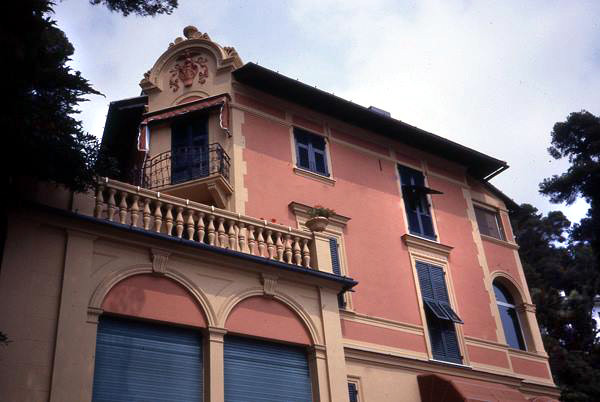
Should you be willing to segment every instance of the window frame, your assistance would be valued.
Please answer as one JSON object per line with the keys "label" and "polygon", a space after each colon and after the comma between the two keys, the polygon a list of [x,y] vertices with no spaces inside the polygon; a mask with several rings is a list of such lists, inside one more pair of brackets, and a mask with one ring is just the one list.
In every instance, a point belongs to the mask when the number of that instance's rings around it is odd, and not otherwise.
{"label": "window frame", "polygon": [[[424,238],[433,241],[439,241],[433,211],[433,207],[430,194],[437,194],[441,192],[430,189],[426,186],[426,177],[423,171],[401,164],[397,164],[397,170],[400,182],[400,189],[405,211],[405,216],[408,232],[412,235]],[[417,222],[418,230],[411,226],[411,213],[415,215]],[[425,219],[428,219],[432,234],[430,235],[426,233],[426,226]],[[403,175],[408,175],[410,179],[410,183],[405,183],[403,179]],[[411,200],[418,204],[415,209],[411,208]],[[410,200],[411,196],[419,199]],[[419,188],[425,191],[418,191]],[[420,180],[423,184],[419,184]]]}
{"label": "window frame", "polygon": [[[330,159],[330,155],[328,151],[328,144],[327,137],[296,126],[292,126],[292,135],[294,143],[295,167],[302,170],[327,178],[331,178]],[[307,154],[308,162],[308,166],[301,166],[300,149],[305,149]],[[323,165],[324,171],[318,170],[315,155],[318,154],[323,158]],[[323,148],[322,150],[315,146],[315,141],[311,141],[311,139],[323,141]],[[298,140],[299,135],[304,135],[308,139],[307,144]]]}
{"label": "window frame", "polygon": [[[474,208],[475,220],[477,224],[478,230],[481,235],[493,238],[497,240],[503,241],[507,241],[506,231],[505,231],[500,212],[498,209],[474,203],[473,208]],[[488,233],[484,233],[482,230],[482,226],[478,217],[478,211],[482,211],[484,213],[490,214],[494,216],[495,228],[499,235],[498,237],[492,234]],[[486,226],[487,229],[487,223]]]}
{"label": "window frame", "polygon": [[[525,334],[517,305],[501,301],[499,301],[496,295],[496,288],[503,294],[505,298],[512,298],[515,304],[513,296],[506,286],[496,280],[492,281],[492,286],[494,293],[494,298],[505,338],[506,345],[512,349],[526,351],[528,350]],[[510,343],[506,334],[506,330],[504,322],[502,318],[503,314],[502,310],[498,307],[503,306],[508,310],[512,310],[516,319],[516,323],[510,316],[508,317],[513,324],[517,326],[513,329],[517,337],[518,347]]]}

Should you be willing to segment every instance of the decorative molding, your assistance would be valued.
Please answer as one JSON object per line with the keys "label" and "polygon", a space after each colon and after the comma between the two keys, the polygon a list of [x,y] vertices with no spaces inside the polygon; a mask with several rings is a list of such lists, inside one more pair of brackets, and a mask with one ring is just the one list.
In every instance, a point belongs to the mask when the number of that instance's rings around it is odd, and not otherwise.
{"label": "decorative molding", "polygon": [[277,292],[278,277],[279,276],[262,273],[261,276],[261,282],[263,285],[263,291],[265,296],[267,296],[274,297]]}
{"label": "decorative molding", "polygon": [[519,312],[527,312],[535,314],[536,312],[536,305],[534,304],[524,302],[517,306],[516,310]]}
{"label": "decorative molding", "polygon": [[486,241],[500,245],[509,248],[516,250],[520,248],[516,243],[512,243],[505,240],[498,239],[494,237],[483,234],[480,234],[481,238]]}
{"label": "decorative molding", "polygon": [[[313,207],[307,205],[296,202],[291,202],[288,206],[291,211],[296,215],[305,218],[309,217],[308,211]],[[336,213],[329,218],[330,223],[341,228],[345,228],[350,218]]]}
{"label": "decorative molding", "polygon": [[340,318],[349,321],[394,330],[422,336],[424,335],[424,330],[423,326],[391,320],[383,318],[371,316],[351,311],[341,310],[340,313]]}
{"label": "decorative molding", "polygon": [[294,166],[293,170],[295,174],[311,179],[321,182],[328,185],[334,186],[336,182],[336,180],[332,179],[332,178],[315,173],[301,168],[295,167]]}
{"label": "decorative molding", "polygon": [[405,243],[408,247],[443,256],[448,258],[453,247],[412,235],[407,233],[401,237]]}
{"label": "decorative molding", "polygon": [[200,55],[200,53],[186,49],[183,53],[176,58],[177,62],[169,72],[171,75],[169,81],[169,86],[174,93],[180,89],[180,80],[185,88],[192,86],[192,85],[197,74],[198,76],[198,83],[203,84],[206,82],[206,78],[208,78],[208,59]]}
{"label": "decorative molding", "polygon": [[227,333],[229,331],[225,328],[216,327],[212,326],[209,326],[208,329],[209,338],[209,342],[223,343],[224,342],[223,338]]}
{"label": "decorative molding", "polygon": [[99,316],[103,313],[103,309],[101,308],[93,307],[89,306],[87,310],[87,318],[86,322],[94,324],[98,324],[99,320]]}
{"label": "decorative molding", "polygon": [[153,273],[160,275],[164,275],[166,272],[168,259],[171,254],[170,252],[161,249],[151,248],[152,262],[152,269]]}

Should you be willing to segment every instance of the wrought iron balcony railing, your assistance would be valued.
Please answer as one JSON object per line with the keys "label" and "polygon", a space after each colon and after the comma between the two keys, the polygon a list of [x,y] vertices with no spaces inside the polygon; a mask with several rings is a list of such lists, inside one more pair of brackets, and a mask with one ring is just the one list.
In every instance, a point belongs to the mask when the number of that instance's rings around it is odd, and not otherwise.
{"label": "wrought iron balcony railing", "polygon": [[159,154],[145,161],[141,167],[134,170],[131,180],[132,184],[149,189],[153,189],[181,183],[217,174],[221,175],[229,182],[230,158],[219,143],[214,143],[204,147],[179,147]]}

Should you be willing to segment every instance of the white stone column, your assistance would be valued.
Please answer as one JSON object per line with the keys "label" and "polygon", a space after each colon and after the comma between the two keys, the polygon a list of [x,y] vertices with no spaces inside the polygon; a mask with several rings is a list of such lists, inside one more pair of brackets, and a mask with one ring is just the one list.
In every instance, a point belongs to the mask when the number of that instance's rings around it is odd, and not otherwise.
{"label": "white stone column", "polygon": [[205,395],[207,396],[206,400],[213,402],[224,402],[224,336],[227,332],[227,330],[223,328],[213,327],[208,327],[208,339],[207,368],[205,369],[207,373],[206,380],[206,390]]}
{"label": "white stone column", "polygon": [[85,233],[74,231],[68,231],[58,320],[50,398],[50,402],[90,401],[92,396],[94,361],[97,327],[97,312],[92,312],[88,317],[88,304],[90,295],[89,280],[92,266],[94,242],[96,237]]}

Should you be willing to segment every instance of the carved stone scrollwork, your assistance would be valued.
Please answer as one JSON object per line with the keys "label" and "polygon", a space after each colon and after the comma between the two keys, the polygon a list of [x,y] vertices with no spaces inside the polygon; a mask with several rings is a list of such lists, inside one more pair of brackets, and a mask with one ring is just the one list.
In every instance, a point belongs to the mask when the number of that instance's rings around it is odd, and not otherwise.
{"label": "carved stone scrollwork", "polygon": [[517,311],[522,312],[530,312],[535,314],[536,312],[536,306],[533,304],[527,303],[523,303],[517,306]]}
{"label": "carved stone scrollwork", "polygon": [[151,249],[152,261],[152,268],[154,273],[158,275],[165,275],[166,271],[167,264],[170,253],[166,251],[158,249]]}
{"label": "carved stone scrollwork", "polygon": [[263,273],[261,276],[261,281],[263,285],[263,291],[265,296],[269,296],[272,297],[276,294],[276,290],[277,286],[278,276],[265,274]]}
{"label": "carved stone scrollwork", "polygon": [[169,72],[171,75],[169,81],[170,88],[175,92],[179,90],[181,81],[184,87],[190,87],[193,83],[194,79],[198,74],[198,81],[200,84],[204,84],[208,75],[207,59],[197,53],[185,50],[181,55],[176,58],[177,62]]}

